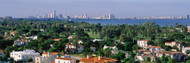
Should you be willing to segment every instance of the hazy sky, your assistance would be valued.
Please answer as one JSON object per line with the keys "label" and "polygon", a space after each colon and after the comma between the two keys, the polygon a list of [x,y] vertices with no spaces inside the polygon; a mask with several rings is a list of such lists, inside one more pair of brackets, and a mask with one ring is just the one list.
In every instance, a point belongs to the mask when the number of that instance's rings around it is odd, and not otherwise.
{"label": "hazy sky", "polygon": [[33,16],[47,14],[51,13],[54,10],[58,11],[57,12],[57,14],[63,14],[65,13],[70,16],[79,15],[86,12],[90,17],[95,16],[100,16],[104,14],[114,13],[117,17],[125,17],[134,16],[138,17],[151,16],[185,16],[188,14],[190,14],[190,0],[1,0],[0,3],[0,16],[4,17],[5,16],[21,17],[25,17],[30,15]]}

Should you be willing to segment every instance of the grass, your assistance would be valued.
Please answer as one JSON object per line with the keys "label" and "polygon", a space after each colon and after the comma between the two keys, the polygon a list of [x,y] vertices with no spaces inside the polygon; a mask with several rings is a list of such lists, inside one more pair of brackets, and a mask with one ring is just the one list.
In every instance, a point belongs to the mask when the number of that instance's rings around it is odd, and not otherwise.
{"label": "grass", "polygon": [[86,57],[82,54],[69,54],[72,56],[76,56],[84,58]]}

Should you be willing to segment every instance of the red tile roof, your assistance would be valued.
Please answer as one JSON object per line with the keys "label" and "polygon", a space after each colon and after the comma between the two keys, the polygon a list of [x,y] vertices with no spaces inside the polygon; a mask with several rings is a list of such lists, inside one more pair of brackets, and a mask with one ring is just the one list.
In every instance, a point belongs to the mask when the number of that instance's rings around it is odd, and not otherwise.
{"label": "red tile roof", "polygon": [[56,59],[67,60],[74,60],[70,58],[66,58],[58,57],[54,59]]}
{"label": "red tile roof", "polygon": [[[60,53],[57,52],[54,52],[50,53],[50,55],[56,55]],[[43,53],[43,54],[47,55],[49,53],[47,52]]]}
{"label": "red tile roof", "polygon": [[98,58],[99,57],[89,57],[91,58],[86,58],[80,59],[80,62],[89,63],[101,63],[114,62],[118,61],[118,60],[104,57],[101,57],[100,61]]}
{"label": "red tile roof", "polygon": [[0,50],[0,52],[5,52],[2,50]]}

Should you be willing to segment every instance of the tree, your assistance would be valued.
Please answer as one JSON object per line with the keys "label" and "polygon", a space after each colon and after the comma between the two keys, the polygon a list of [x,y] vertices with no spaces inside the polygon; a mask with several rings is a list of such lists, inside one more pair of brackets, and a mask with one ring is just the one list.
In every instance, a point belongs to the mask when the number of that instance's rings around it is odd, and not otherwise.
{"label": "tree", "polygon": [[7,47],[4,51],[6,57],[9,57],[10,53],[11,52],[13,52],[11,51],[18,49],[16,47],[10,46],[11,47]]}
{"label": "tree", "polygon": [[187,60],[186,63],[190,63],[190,60]]}
{"label": "tree", "polygon": [[152,41],[148,41],[147,44],[150,45],[154,45],[154,42]]}
{"label": "tree", "polygon": [[146,57],[145,60],[146,61],[150,61],[150,57]]}
{"label": "tree", "polygon": [[124,47],[125,51],[131,51],[132,49],[133,43],[131,42],[126,42],[125,45],[125,49]]}
{"label": "tree", "polygon": [[175,63],[175,60],[174,60],[170,58],[168,62],[169,63]]}

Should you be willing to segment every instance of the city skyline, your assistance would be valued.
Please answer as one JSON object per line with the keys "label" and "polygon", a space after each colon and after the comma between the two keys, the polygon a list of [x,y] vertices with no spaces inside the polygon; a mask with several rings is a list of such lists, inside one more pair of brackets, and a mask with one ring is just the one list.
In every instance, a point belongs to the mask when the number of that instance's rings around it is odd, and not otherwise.
{"label": "city skyline", "polygon": [[46,14],[52,12],[52,10],[57,10],[57,14],[63,14],[65,13],[70,16],[79,15],[83,13],[88,13],[88,16],[91,17],[99,16],[103,14],[114,14],[118,17],[128,17],[133,16],[138,17],[142,17],[161,16],[180,16],[184,17],[188,14],[190,14],[190,9],[188,6],[190,5],[190,1],[188,0],[178,1],[180,0],[161,0],[157,1],[147,0],[140,1],[136,0],[97,0],[79,0],[81,1],[75,0],[52,0],[54,1],[48,0],[31,0],[33,1],[25,0],[19,0],[11,2],[10,1],[12,0],[5,0],[0,2],[0,8],[1,6],[0,15],[1,17],[10,16],[16,17],[20,17],[33,16]]}

